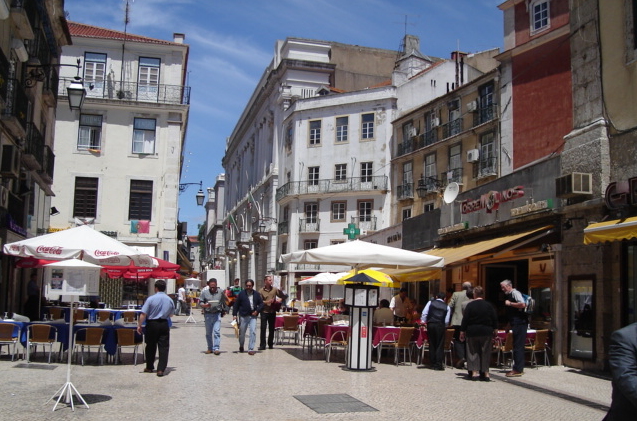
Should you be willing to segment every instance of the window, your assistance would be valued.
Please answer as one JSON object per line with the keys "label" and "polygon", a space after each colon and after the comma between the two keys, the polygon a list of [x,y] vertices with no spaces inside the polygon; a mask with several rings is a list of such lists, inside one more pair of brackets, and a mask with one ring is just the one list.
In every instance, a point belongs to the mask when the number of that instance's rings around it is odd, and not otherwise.
{"label": "window", "polygon": [[312,240],[305,240],[304,243],[304,250],[306,250],[313,249],[318,247],[318,240],[314,239]]}
{"label": "window", "polygon": [[373,168],[373,162],[362,162],[361,165],[361,182],[371,182],[372,180]]}
{"label": "window", "polygon": [[374,119],[375,117],[373,112],[368,114],[363,114],[362,116],[361,139],[374,139]]}
{"label": "window", "polygon": [[160,59],[155,58],[139,57],[138,84],[138,100],[157,100],[159,89],[160,63]]}
{"label": "window", "polygon": [[406,220],[407,219],[411,218],[411,207],[407,208],[403,208],[402,211],[402,221]]}
{"label": "window", "polygon": [[412,121],[410,121],[402,125],[403,138],[403,142],[406,142],[411,141],[412,137],[416,136],[416,130],[414,126]]}
{"label": "window", "polygon": [[413,164],[411,161],[403,164],[403,187],[405,191],[404,193],[409,196],[413,194],[412,190],[413,186]]}
{"label": "window", "polygon": [[344,221],[346,217],[346,202],[332,202],[331,207],[332,210],[331,215],[331,220],[332,222],[337,221]]}
{"label": "window", "polygon": [[457,144],[449,147],[449,169],[447,175],[447,182],[461,182],[462,172],[462,158],[461,154],[462,150],[461,144]]}
{"label": "window", "polygon": [[98,185],[98,178],[90,177],[76,177],[75,181],[74,200],[73,216],[81,218],[96,218]]}
{"label": "window", "polygon": [[550,22],[549,9],[549,0],[540,1],[532,1],[529,7],[530,12],[531,26],[531,33],[533,34],[537,32],[545,29],[549,27]]}
{"label": "window", "polygon": [[308,167],[308,185],[313,186],[317,186],[319,183],[319,169],[320,167],[316,166],[318,167]]}
{"label": "window", "polygon": [[101,137],[102,115],[97,115],[81,114],[80,116],[79,131],[77,149],[80,150],[94,149],[99,150],[101,149]]}
{"label": "window", "polygon": [[373,206],[373,201],[359,201],[358,204],[358,211],[359,221],[362,222],[368,222],[372,220]]}
{"label": "window", "polygon": [[130,194],[129,211],[128,220],[151,220],[152,208],[153,182],[148,180],[131,180],[130,185]]}
{"label": "window", "polygon": [[156,123],[156,119],[139,118],[135,118],[134,121],[133,144],[133,153],[146,154],[151,154],[155,152]]}
{"label": "window", "polygon": [[310,145],[320,145],[321,141],[321,121],[319,120],[312,120],[314,121],[310,121],[310,126],[309,141]]}
{"label": "window", "polygon": [[349,120],[347,116],[343,117],[336,117],[336,142],[348,142],[348,122]]}
{"label": "window", "polygon": [[479,119],[477,123],[480,124],[491,120],[495,117],[494,113],[493,100],[494,87],[493,83],[489,83],[480,87],[479,88],[479,108],[478,113]]}
{"label": "window", "polygon": [[337,240],[334,239],[330,240],[330,245],[334,245],[341,244],[345,243],[345,240],[335,239]]}
{"label": "window", "polygon": [[287,242],[283,242],[281,246],[281,254],[286,254],[288,249],[288,244]]}
{"label": "window", "polygon": [[316,223],[318,219],[318,203],[313,202],[311,203],[306,203],[305,206],[305,213],[306,223],[311,224]]}
{"label": "window", "polygon": [[437,176],[436,155],[435,153],[425,156],[424,163],[424,171],[425,183],[429,191],[435,190],[435,184],[437,180]]}
{"label": "window", "polygon": [[338,182],[342,182],[346,181],[347,177],[347,164],[336,164],[335,167],[335,171],[334,180]]}
{"label": "window", "polygon": [[482,177],[497,174],[496,169],[495,143],[493,131],[480,136],[480,148],[479,171],[478,177]]}
{"label": "window", "polygon": [[425,203],[423,209],[423,213],[425,213],[430,212],[434,210],[434,203],[430,203],[432,202],[428,203]]}
{"label": "window", "polygon": [[293,126],[291,123],[286,126],[285,139],[285,147],[288,152],[292,151],[293,137]]}
{"label": "window", "polygon": [[289,217],[290,211],[289,206],[285,206],[283,209],[283,221],[289,221]]}
{"label": "window", "polygon": [[84,58],[84,78],[85,86],[93,85],[93,88],[90,92],[89,96],[101,96],[104,89],[105,71],[106,67],[107,55],[99,53],[94,53],[86,52]]}

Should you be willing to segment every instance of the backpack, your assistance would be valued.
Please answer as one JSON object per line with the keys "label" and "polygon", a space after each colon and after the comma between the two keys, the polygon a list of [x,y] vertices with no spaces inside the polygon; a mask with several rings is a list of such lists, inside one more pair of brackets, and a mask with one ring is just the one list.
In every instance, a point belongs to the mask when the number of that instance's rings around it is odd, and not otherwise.
{"label": "backpack", "polygon": [[525,307],[523,311],[528,315],[534,314],[533,313],[535,305],[535,300],[529,295],[522,293],[521,294],[525,303]]}

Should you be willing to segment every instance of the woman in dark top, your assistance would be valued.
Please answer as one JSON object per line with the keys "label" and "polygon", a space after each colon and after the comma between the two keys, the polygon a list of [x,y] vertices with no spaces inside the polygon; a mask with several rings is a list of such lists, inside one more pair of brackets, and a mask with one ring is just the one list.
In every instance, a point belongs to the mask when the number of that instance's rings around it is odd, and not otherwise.
{"label": "woman in dark top", "polygon": [[497,315],[495,309],[492,304],[484,300],[484,291],[482,287],[478,286],[473,289],[474,297],[474,301],[470,302],[467,306],[462,319],[460,339],[464,341],[466,337],[467,349],[467,369],[472,373],[467,379],[474,380],[490,381],[489,372],[489,368],[491,357],[493,335],[497,327]]}

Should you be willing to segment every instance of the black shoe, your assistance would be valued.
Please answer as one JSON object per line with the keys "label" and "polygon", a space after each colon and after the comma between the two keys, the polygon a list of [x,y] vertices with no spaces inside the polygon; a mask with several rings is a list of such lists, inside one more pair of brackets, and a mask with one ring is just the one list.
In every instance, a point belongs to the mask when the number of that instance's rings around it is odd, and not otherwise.
{"label": "black shoe", "polygon": [[[269,349],[273,349],[273,345],[269,345]],[[264,347],[264,349],[265,349],[265,348]]]}
{"label": "black shoe", "polygon": [[243,353],[244,351],[244,347],[240,347],[239,350],[240,353]]}
{"label": "black shoe", "polygon": [[491,382],[492,380],[491,381],[490,377],[484,377],[480,378],[480,381],[487,382]]}
{"label": "black shoe", "polygon": [[261,346],[257,349],[260,350],[264,350],[267,348],[265,346]]}
{"label": "black shoe", "polygon": [[434,369],[432,370],[439,371],[444,371],[444,367],[440,366],[436,366],[432,368]]}

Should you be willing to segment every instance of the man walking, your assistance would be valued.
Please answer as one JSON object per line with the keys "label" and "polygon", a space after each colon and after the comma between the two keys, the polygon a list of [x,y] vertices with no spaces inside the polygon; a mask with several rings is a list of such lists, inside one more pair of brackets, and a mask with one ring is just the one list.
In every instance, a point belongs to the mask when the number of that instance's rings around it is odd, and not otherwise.
{"label": "man walking", "polygon": [[215,277],[208,280],[208,288],[201,293],[200,297],[200,304],[204,311],[207,347],[205,354],[209,354],[220,355],[220,325],[222,317],[227,308],[227,298],[221,289],[217,287],[217,281]]}
{"label": "man walking", "polygon": [[428,302],[424,309],[421,317],[421,321],[427,323],[427,328],[429,340],[429,348],[430,364],[432,369],[441,371],[444,370],[444,340],[446,327],[449,323],[451,312],[450,307],[445,304],[444,300],[446,293],[441,291],[436,294],[436,299]]}
{"label": "man walking", "polygon": [[449,302],[449,307],[452,309],[451,324],[454,329],[454,349],[458,359],[457,368],[462,369],[466,360],[465,342],[461,342],[459,338],[460,334],[460,328],[463,318],[463,308],[462,304],[469,299],[467,295],[467,290],[472,286],[471,282],[464,282],[462,285],[462,291],[454,292]]}
{"label": "man walking", "polygon": [[255,355],[254,349],[256,341],[256,325],[257,317],[263,306],[263,302],[260,294],[254,292],[254,280],[248,279],[245,284],[245,288],[239,294],[234,302],[233,311],[233,320],[236,320],[238,315],[240,319],[239,328],[239,352],[244,353],[245,333],[249,326],[250,330],[249,337],[248,355]]}
{"label": "man walking", "polygon": [[513,365],[512,370],[504,374],[508,377],[520,377],[523,373],[525,360],[524,355],[528,321],[527,316],[524,310],[526,305],[523,298],[522,294],[513,287],[510,280],[505,280],[500,283],[501,289],[505,295],[505,302],[506,310],[513,337]]}
{"label": "man walking", "polygon": [[612,400],[609,411],[603,421],[626,420],[633,419],[637,411],[637,323],[633,323],[612,333],[609,351],[609,361],[612,377]]}
{"label": "man walking", "polygon": [[167,365],[169,351],[170,335],[169,318],[173,315],[174,307],[172,299],[165,294],[166,286],[166,281],[160,279],[155,282],[155,294],[147,298],[142,308],[138,321],[137,332],[141,335],[144,321],[146,321],[146,330],[145,334],[146,348],[146,364],[145,373],[152,373],[154,369],[155,356],[158,348],[159,354],[159,359],[156,373],[158,377],[164,376]]}
{"label": "man walking", "polygon": [[276,314],[277,309],[274,307],[277,303],[277,298],[285,300],[286,296],[282,291],[272,285],[273,281],[271,274],[264,277],[264,287],[259,290],[259,292],[263,301],[263,310],[261,314],[260,341],[259,350],[266,350],[266,329],[268,332],[267,343],[270,349],[273,349]]}
{"label": "man walking", "polygon": [[189,314],[188,313],[186,309],[186,291],[183,285],[178,289],[177,300],[177,302],[176,315],[180,315],[183,313]]}

